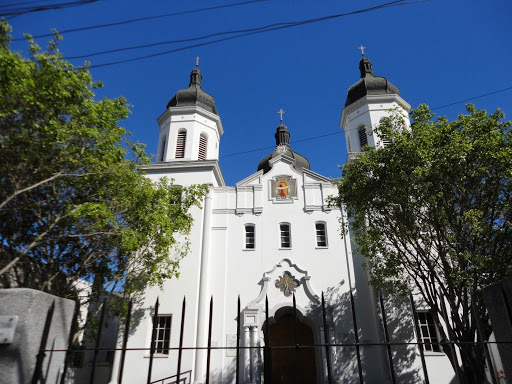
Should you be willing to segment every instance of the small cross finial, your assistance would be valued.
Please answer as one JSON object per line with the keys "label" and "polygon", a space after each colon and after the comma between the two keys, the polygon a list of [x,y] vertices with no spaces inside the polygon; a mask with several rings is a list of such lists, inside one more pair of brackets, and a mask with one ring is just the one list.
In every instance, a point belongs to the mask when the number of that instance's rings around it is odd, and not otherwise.
{"label": "small cross finial", "polygon": [[364,53],[364,49],[368,48],[366,47],[365,47],[361,45],[360,46],[359,48],[358,46],[359,51],[360,49],[363,57],[365,56]]}
{"label": "small cross finial", "polygon": [[195,61],[196,59],[196,67],[198,67],[200,58],[199,56],[196,56]]}
{"label": "small cross finial", "polygon": [[282,110],[282,108],[280,108],[280,110],[276,113],[280,114],[280,116],[281,124],[283,121],[283,114],[287,113],[286,112]]}

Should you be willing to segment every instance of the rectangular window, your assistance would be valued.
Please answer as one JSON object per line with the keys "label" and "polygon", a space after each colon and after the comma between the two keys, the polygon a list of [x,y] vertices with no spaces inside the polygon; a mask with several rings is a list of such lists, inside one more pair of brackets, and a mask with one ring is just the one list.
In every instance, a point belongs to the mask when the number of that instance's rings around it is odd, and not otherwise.
{"label": "rectangular window", "polygon": [[157,324],[155,330],[156,334],[155,335],[155,353],[169,355],[170,339],[171,325],[172,319],[172,315],[159,315],[157,319]]}
{"label": "rectangular window", "polygon": [[246,225],[245,228],[245,248],[248,249],[254,249],[255,247],[255,226],[253,225]]}
{"label": "rectangular window", "polygon": [[424,344],[424,350],[426,351],[441,352],[441,349],[438,343],[439,339],[438,338],[435,324],[433,318],[432,314],[429,312],[417,312],[418,317],[419,325],[421,335],[421,339]]}
{"label": "rectangular window", "polygon": [[315,223],[316,233],[316,239],[317,247],[327,247],[326,228],[325,223]]}
{"label": "rectangular window", "polygon": [[288,224],[280,224],[280,244],[281,248],[291,248],[290,229],[290,225]]}

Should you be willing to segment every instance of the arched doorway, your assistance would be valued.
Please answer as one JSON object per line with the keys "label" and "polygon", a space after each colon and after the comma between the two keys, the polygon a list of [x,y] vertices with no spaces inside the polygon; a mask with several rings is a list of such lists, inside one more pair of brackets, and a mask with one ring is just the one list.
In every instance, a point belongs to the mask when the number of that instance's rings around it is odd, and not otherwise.
{"label": "arched doorway", "polygon": [[[294,347],[290,348],[271,348],[270,364],[266,366],[265,376],[270,375],[272,384],[293,384],[297,383],[306,384],[317,384],[316,372],[315,348],[299,348],[298,352]],[[295,317],[292,308],[286,308],[284,312],[280,316],[276,313],[275,321],[269,324],[269,342],[271,347],[287,346],[290,347],[296,345],[295,336]],[[298,340],[299,345],[310,346],[314,345],[313,329],[301,320],[299,315],[296,322],[297,326]]]}

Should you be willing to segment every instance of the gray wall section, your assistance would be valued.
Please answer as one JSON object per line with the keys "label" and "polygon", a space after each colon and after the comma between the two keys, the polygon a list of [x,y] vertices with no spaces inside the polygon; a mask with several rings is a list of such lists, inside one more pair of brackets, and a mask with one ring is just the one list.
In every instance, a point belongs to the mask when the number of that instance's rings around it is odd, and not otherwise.
{"label": "gray wall section", "polygon": [[[0,289],[0,315],[15,315],[19,316],[14,338],[13,344],[0,344],[0,384],[31,383],[37,363],[37,358],[43,337],[45,325],[51,305],[55,303],[53,315],[47,338],[45,349],[67,349],[69,334],[74,313],[75,303],[70,300],[61,298],[36,290],[20,288]],[[58,382],[60,373],[64,363],[65,352],[47,352],[42,363],[42,383],[51,384]]]}
{"label": "gray wall section", "polygon": [[[512,318],[508,317],[512,314],[507,313],[512,307],[512,278],[508,278],[487,287],[483,290],[485,303],[491,320],[492,328],[498,343],[498,348],[505,372],[507,383],[512,383],[512,344],[509,343],[512,341]],[[500,340],[508,343],[499,344]],[[505,300],[509,301],[506,304]]]}

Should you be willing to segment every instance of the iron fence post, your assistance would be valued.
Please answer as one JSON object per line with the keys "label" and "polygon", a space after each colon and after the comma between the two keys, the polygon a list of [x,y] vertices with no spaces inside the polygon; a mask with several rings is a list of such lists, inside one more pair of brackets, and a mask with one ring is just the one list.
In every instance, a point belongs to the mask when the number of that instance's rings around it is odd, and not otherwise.
{"label": "iron fence post", "polygon": [[429,380],[426,365],[424,354],[423,345],[424,345],[422,341],[416,309],[413,297],[411,292],[409,289],[409,296],[411,308],[412,309],[414,326],[416,334],[417,342],[420,354],[421,361],[426,384],[429,384]]}
{"label": "iron fence post", "polygon": [[360,384],[363,384],[363,376],[361,360],[360,351],[359,340],[358,331],[357,320],[356,316],[354,299],[352,291],[352,289],[350,289],[350,295],[352,314],[353,326],[354,330],[356,354],[357,358],[358,368],[359,380]]}
{"label": "iron fence post", "polygon": [[46,355],[45,352],[47,342],[51,325],[53,319],[53,315],[55,307],[55,301],[53,301],[51,306],[49,307],[46,318],[38,354],[37,353],[36,364],[32,380],[32,384],[37,384],[42,377],[42,372],[43,362]]}
{"label": "iron fence post", "polygon": [[295,350],[296,366],[296,373],[295,371],[296,383],[299,384],[300,382],[300,376],[299,372],[300,368],[300,356],[299,345],[298,326],[297,322],[298,322],[297,316],[296,301],[295,293],[293,293],[293,307],[294,329]]}
{"label": "iron fence post", "polygon": [[126,352],[129,333],[130,324],[131,320],[132,302],[132,299],[130,299],[128,304],[127,315],[124,332],[120,363],[119,372],[118,384],[122,384],[122,378],[123,378],[125,358]]}
{"label": "iron fence post", "polygon": [[207,363],[206,380],[206,384],[209,384],[210,374],[210,368],[211,348],[211,344],[212,324],[213,302],[213,297],[212,295],[210,302],[209,323],[208,336],[207,357]]}
{"label": "iron fence post", "polygon": [[237,308],[237,319],[236,350],[236,384],[239,384],[239,368],[240,360],[239,362],[240,356],[240,324],[241,310],[240,295],[238,295]]}
{"label": "iron fence post", "polygon": [[180,336],[178,353],[177,374],[177,379],[176,383],[179,384],[180,380],[181,372],[181,363],[182,359],[183,343],[184,325],[185,317],[186,303],[186,299],[185,295],[183,300],[182,307],[182,313],[180,331]]}
{"label": "iron fence post", "polygon": [[384,334],[386,346],[390,370],[392,382],[394,384],[396,383],[396,379],[394,369],[391,349],[387,323],[387,319],[383,300],[381,291],[379,291],[379,298],[381,310],[382,319],[384,331]]}
{"label": "iron fence post", "polygon": [[104,299],[102,303],[102,308],[100,314],[100,321],[97,334],[94,352],[90,377],[90,384],[94,384],[94,380],[96,365],[97,357],[100,344],[105,313],[106,305],[106,299]]}
{"label": "iron fence post", "polygon": [[447,329],[448,336],[453,360],[455,367],[455,371],[457,378],[458,383],[461,384],[459,369],[460,369],[454,343],[454,340],[449,323],[449,319],[444,300],[444,295],[439,289],[440,303],[442,313]]}
{"label": "iron fence post", "polygon": [[[477,332],[478,336],[482,342],[486,342],[485,341],[479,314],[478,313],[476,302],[476,297],[472,289],[470,291],[471,302],[473,313],[477,328]],[[488,348],[488,344],[483,343],[482,346],[484,350],[485,356],[490,373],[492,383],[497,384],[496,378],[494,372],[495,372],[490,355]],[[475,345],[475,349],[479,346]]]}
{"label": "iron fence post", "polygon": [[327,324],[326,318],[325,303],[324,297],[324,293],[322,290],[322,314],[323,318],[324,334],[325,349],[326,357],[327,368],[328,384],[332,384],[331,369],[330,353],[329,346],[329,340]]}
{"label": "iron fence post", "polygon": [[72,323],[70,327],[70,329],[68,341],[68,346],[67,350],[65,354],[65,358],[63,370],[60,382],[60,384],[65,384],[65,380],[67,372],[69,365],[70,353],[72,349],[74,331],[77,324],[80,306],[78,302],[75,303],[75,308]]}
{"label": "iron fence post", "polygon": [[147,384],[151,384],[151,377],[152,373],[153,359],[155,351],[155,346],[156,332],[158,319],[159,299],[157,298],[155,305],[155,310],[153,318],[152,334],[151,338],[150,351],[150,357],[149,362],[148,373]]}

